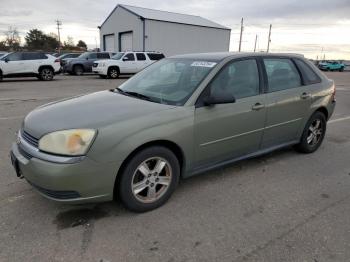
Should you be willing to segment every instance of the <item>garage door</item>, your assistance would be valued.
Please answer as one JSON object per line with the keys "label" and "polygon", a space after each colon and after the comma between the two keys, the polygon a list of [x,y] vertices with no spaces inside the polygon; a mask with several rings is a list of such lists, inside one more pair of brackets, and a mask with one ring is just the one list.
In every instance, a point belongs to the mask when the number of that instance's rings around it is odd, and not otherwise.
{"label": "garage door", "polygon": [[115,39],[114,35],[105,35],[105,51],[114,52],[115,52]]}
{"label": "garage door", "polygon": [[129,33],[122,33],[120,36],[120,42],[121,44],[120,51],[131,51],[133,50],[132,45],[133,47],[133,39],[132,32],[127,32]]}

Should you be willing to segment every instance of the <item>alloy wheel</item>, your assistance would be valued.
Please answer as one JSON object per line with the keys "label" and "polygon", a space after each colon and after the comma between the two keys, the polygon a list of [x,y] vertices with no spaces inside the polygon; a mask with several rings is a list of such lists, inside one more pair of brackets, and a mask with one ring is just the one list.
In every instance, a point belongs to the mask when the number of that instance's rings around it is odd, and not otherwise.
{"label": "alloy wheel", "polygon": [[320,119],[315,119],[311,124],[308,130],[307,141],[308,144],[312,146],[318,144],[322,137],[323,131],[323,127],[322,123]]}
{"label": "alloy wheel", "polygon": [[131,181],[131,185],[133,194],[137,200],[143,203],[152,203],[156,201],[162,197],[167,191],[170,185],[172,178],[172,170],[170,165],[166,159],[159,157],[153,157],[146,160],[140,164],[134,173]]}
{"label": "alloy wheel", "polygon": [[53,77],[53,73],[51,69],[43,69],[41,73],[41,78],[44,80],[52,80]]}
{"label": "alloy wheel", "polygon": [[117,78],[118,76],[118,71],[115,69],[111,69],[110,72],[110,77],[113,78]]}

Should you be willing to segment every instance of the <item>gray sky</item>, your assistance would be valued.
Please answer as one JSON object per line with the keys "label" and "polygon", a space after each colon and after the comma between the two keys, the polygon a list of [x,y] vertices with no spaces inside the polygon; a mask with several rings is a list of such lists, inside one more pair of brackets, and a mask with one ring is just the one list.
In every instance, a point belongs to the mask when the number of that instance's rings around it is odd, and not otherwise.
{"label": "gray sky", "polygon": [[350,59],[350,0],[309,0],[305,1],[295,0],[246,0],[242,1],[224,0],[143,0],[126,0],[119,2],[108,0],[77,0],[73,1],[63,0],[10,0],[0,0],[0,36],[12,25],[20,31],[23,37],[28,29],[37,28],[47,33],[56,32],[54,20],[59,19],[63,21],[62,32],[63,41],[70,35],[76,41],[81,39],[88,43],[89,47],[94,47],[99,40],[97,26],[101,24],[114,7],[119,3],[188,14],[199,15],[231,28],[232,32],[231,39],[231,51],[238,50],[239,25],[242,16],[245,20],[245,27],[242,46],[243,51],[253,51],[255,37],[258,33],[258,50],[266,50],[269,23],[273,23],[271,50],[278,52],[300,52],[311,58],[325,54],[327,58],[343,58]]}

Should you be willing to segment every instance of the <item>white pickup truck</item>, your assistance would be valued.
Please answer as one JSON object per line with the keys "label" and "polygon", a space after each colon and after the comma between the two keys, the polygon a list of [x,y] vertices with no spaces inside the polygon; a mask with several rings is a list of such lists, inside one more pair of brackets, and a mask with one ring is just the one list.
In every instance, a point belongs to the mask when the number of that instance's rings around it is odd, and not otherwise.
{"label": "white pickup truck", "polygon": [[110,59],[104,60],[98,60],[93,63],[92,71],[97,74],[102,78],[106,78],[106,77],[110,78],[115,79],[119,77],[119,75],[126,74],[132,74],[136,73],[140,71],[149,65],[165,57],[162,53],[156,52],[133,52],[119,52]]}

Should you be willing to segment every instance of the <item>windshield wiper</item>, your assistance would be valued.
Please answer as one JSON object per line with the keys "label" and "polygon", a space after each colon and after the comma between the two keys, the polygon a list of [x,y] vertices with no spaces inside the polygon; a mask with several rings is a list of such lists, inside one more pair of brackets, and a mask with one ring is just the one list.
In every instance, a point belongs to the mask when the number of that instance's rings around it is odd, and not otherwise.
{"label": "windshield wiper", "polygon": [[119,93],[130,96],[149,101],[153,101],[154,103],[154,101],[151,97],[135,92],[129,91],[125,91],[118,87],[116,89]]}

